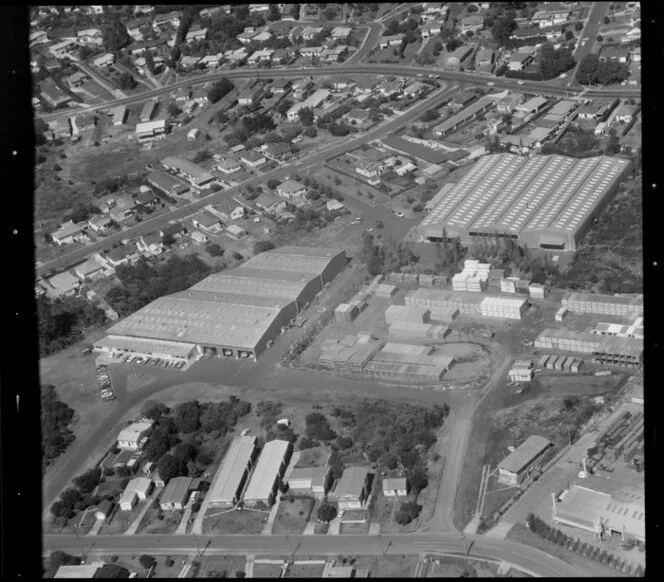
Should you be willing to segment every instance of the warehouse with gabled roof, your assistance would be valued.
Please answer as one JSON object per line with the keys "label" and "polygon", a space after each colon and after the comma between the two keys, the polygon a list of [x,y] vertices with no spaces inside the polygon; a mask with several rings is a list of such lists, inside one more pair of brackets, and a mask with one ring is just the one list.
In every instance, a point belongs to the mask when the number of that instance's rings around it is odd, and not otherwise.
{"label": "warehouse with gabled roof", "polygon": [[482,157],[462,179],[449,189],[416,229],[419,242],[438,242],[442,240],[444,230],[448,236],[459,236],[466,245],[481,240],[493,240],[497,237],[518,239],[522,244],[534,248],[562,251],[575,250],[593,218],[630,166],[629,160],[605,156],[578,159],[555,155],[527,158],[512,154],[495,154]]}

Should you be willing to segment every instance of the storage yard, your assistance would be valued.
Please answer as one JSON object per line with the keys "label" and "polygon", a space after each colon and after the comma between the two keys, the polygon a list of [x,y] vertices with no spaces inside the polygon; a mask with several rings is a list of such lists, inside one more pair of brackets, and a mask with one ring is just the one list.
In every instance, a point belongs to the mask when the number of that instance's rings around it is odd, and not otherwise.
{"label": "storage yard", "polygon": [[338,274],[347,263],[346,253],[337,249],[290,247],[282,247],[256,256],[239,267],[211,275],[185,291],[160,298],[110,328],[107,336],[94,343],[95,350],[117,355],[132,353],[186,362],[203,355],[255,360],[267,349],[268,345],[311,301],[324,285]]}
{"label": "storage yard", "polygon": [[515,238],[528,247],[563,251],[576,250],[579,241],[584,235],[594,216],[606,201],[630,165],[627,160],[603,156],[576,160],[558,155],[525,158],[514,154],[495,154],[482,157],[463,178],[444,194],[439,202],[415,229],[418,242],[440,242],[444,230],[449,237],[460,236],[462,243],[469,244],[482,237],[492,240],[498,237]]}

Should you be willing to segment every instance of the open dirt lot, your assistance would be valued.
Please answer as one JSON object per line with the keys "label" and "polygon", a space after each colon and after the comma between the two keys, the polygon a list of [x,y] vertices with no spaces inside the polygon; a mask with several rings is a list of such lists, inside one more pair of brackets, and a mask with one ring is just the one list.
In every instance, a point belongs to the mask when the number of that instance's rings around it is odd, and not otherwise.
{"label": "open dirt lot", "polygon": [[369,568],[371,577],[382,578],[407,578],[411,577],[413,573],[418,560],[418,556],[390,555],[385,556],[358,556],[353,566],[358,569]]}
{"label": "open dirt lot", "polygon": [[496,577],[498,569],[498,564],[450,557],[433,558],[433,563],[426,564],[425,577],[431,577]]}

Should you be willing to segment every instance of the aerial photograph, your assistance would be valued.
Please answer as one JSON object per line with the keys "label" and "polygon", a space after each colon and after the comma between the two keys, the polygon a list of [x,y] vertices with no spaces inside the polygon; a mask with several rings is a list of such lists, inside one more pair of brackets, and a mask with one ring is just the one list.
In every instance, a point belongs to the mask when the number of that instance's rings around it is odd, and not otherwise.
{"label": "aerial photograph", "polygon": [[641,6],[639,2],[415,2],[401,3],[32,6],[28,13],[34,143],[34,264],[41,400],[41,573],[44,578],[211,578],[566,577],[645,576],[644,337],[642,198]]}

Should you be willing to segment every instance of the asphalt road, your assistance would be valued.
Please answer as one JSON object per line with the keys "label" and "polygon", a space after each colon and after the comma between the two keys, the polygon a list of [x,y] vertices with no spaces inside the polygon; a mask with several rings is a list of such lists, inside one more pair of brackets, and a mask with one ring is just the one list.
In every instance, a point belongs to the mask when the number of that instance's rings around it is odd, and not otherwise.
{"label": "asphalt road", "polygon": [[[239,78],[271,78],[313,76],[326,76],[338,74],[397,75],[407,77],[415,77],[419,75],[437,74],[444,80],[474,83],[485,86],[488,78],[494,83],[496,88],[505,88],[539,92],[554,95],[563,95],[571,90],[535,82],[526,82],[519,86],[516,79],[497,78],[465,72],[441,71],[432,68],[383,64],[359,65],[341,64],[343,66],[318,68],[246,68],[223,71],[185,79],[164,87],[122,99],[116,99],[100,105],[72,108],[49,113],[43,113],[36,115],[45,121],[49,121],[63,117],[68,117],[74,114],[109,109],[119,105],[129,105],[147,101],[152,98],[169,93],[181,87],[195,86],[224,78],[232,79]],[[628,89],[595,90],[587,96],[606,97],[640,97],[640,90]]]}
{"label": "asphalt road", "polygon": [[371,51],[375,46],[382,35],[384,28],[380,22],[376,22],[368,24],[369,30],[368,35],[364,40],[359,49],[349,58],[345,62],[341,64],[340,68],[342,69],[358,65]]}
{"label": "asphalt road", "polygon": [[[580,38],[576,45],[576,49],[574,54],[577,64],[571,76],[568,86],[575,84],[576,73],[579,64],[587,55],[591,53],[596,41],[602,22],[609,4],[605,2],[594,2],[591,9]],[[589,40],[584,42],[585,37]]]}
{"label": "asphalt road", "polygon": [[[337,536],[321,535],[304,536],[290,535],[227,535],[209,536],[173,535],[167,536],[153,535],[115,536],[103,535],[83,540],[83,551],[93,549],[95,553],[124,554],[155,554],[194,555],[198,549],[203,550],[205,555],[244,554],[250,549],[252,553],[262,555],[291,555],[295,549],[299,555],[409,555],[425,553],[447,553],[464,554],[470,545],[470,556],[502,560],[514,564],[536,575],[555,577],[595,576],[593,568],[570,564],[540,550],[507,540],[502,540],[481,536],[466,535],[464,539],[457,533],[440,534],[409,534],[370,536],[366,535],[341,535]],[[59,550],[80,553],[81,545],[75,536],[44,535],[44,549],[50,551]]]}
{"label": "asphalt road", "polygon": [[327,159],[335,157],[394,131],[419,117],[423,111],[443,102],[454,89],[446,87],[436,91],[405,113],[380,124],[357,138],[345,141],[319,151],[315,150],[301,159],[301,163],[288,165],[252,178],[235,187],[208,195],[185,206],[164,214],[143,220],[142,222],[123,231],[110,235],[101,240],[77,249],[44,263],[35,269],[38,277],[53,269],[62,270],[84,260],[88,255],[110,249],[115,244],[125,239],[156,230],[165,225],[171,220],[181,219],[209,204],[219,202],[230,197],[239,195],[240,189],[249,185],[264,184],[270,179],[278,179],[297,171],[304,171],[311,165],[316,165]]}

